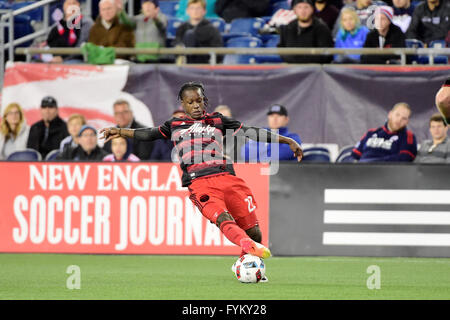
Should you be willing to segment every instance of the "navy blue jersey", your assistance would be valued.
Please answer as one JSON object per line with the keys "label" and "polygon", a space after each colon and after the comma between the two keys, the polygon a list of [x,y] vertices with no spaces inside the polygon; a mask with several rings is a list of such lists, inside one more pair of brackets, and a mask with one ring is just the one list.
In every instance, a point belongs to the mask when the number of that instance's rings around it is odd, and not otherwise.
{"label": "navy blue jersey", "polygon": [[392,132],[387,129],[387,123],[385,125],[379,128],[369,130],[356,145],[352,153],[353,157],[357,159],[361,162],[383,162],[387,161],[396,162],[409,162],[414,160],[417,154],[417,145],[415,136],[411,131],[404,128],[396,132]]}
{"label": "navy blue jersey", "polygon": [[167,121],[158,128],[162,138],[171,139],[177,149],[177,153],[180,160],[180,166],[183,172],[182,181],[183,186],[188,186],[195,178],[219,174],[230,174],[235,175],[232,163],[229,162],[223,153],[223,138],[226,134],[226,130],[232,130],[233,134],[237,133],[243,126],[239,121],[226,117],[219,113],[215,112],[211,114],[206,113],[199,119],[194,119],[187,116],[183,118],[173,118]]}

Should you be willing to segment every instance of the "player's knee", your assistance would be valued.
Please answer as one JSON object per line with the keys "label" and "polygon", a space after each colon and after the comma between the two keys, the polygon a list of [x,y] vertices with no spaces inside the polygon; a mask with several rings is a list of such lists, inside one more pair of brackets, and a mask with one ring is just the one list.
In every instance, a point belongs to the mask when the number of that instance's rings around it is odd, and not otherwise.
{"label": "player's knee", "polygon": [[246,231],[247,235],[253,240],[259,243],[261,243],[262,239],[262,233],[258,225],[255,225],[257,226],[251,228],[247,230]]}
{"label": "player's knee", "polygon": [[221,228],[220,227],[220,225],[225,221],[234,221],[233,217],[227,212],[224,212],[220,214],[217,219],[216,222],[217,227]]}

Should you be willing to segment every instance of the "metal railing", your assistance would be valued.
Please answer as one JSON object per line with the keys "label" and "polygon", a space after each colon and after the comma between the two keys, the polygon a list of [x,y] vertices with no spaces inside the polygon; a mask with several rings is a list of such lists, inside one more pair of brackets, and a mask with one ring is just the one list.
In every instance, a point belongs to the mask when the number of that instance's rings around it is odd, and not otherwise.
{"label": "metal railing", "polygon": [[[217,64],[217,55],[231,54],[246,55],[341,55],[350,55],[354,54],[373,55],[399,55],[401,65],[406,65],[407,59],[407,55],[425,55],[429,57],[429,63],[434,64],[434,55],[443,55],[450,56],[450,48],[386,48],[382,49],[376,48],[347,49],[337,48],[221,48],[175,48],[115,48],[116,55],[126,55],[130,56],[140,54],[181,55],[210,55],[210,64],[213,65]],[[15,53],[22,55],[26,55],[26,61],[31,62],[32,54],[42,54],[71,55],[82,55],[82,48],[16,48]]]}

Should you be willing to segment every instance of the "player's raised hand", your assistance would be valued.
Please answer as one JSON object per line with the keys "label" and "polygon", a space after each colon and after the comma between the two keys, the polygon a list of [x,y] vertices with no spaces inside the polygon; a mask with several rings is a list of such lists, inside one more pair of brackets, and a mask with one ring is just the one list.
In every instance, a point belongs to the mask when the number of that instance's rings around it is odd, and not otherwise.
{"label": "player's raised hand", "polygon": [[114,127],[110,127],[108,128],[104,128],[100,130],[100,134],[104,134],[100,136],[101,139],[105,139],[105,142],[103,143],[106,143],[111,140],[115,138],[120,137],[120,132],[119,128]]}
{"label": "player's raised hand", "polygon": [[298,162],[300,162],[302,159],[303,155],[303,151],[300,145],[294,140],[292,140],[289,144],[290,147],[293,152],[294,152],[294,156],[296,157]]}

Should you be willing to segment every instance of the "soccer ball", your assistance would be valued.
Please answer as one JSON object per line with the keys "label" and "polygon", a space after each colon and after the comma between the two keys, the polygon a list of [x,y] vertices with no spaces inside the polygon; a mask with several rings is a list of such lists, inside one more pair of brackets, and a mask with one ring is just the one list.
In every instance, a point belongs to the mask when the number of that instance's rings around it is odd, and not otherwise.
{"label": "soccer ball", "polygon": [[260,281],[265,275],[265,265],[262,259],[258,257],[249,254],[245,254],[236,261],[235,266],[235,273],[236,277],[240,282],[247,283],[256,283]]}

